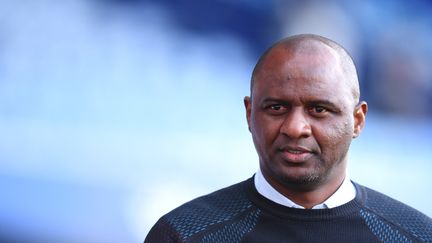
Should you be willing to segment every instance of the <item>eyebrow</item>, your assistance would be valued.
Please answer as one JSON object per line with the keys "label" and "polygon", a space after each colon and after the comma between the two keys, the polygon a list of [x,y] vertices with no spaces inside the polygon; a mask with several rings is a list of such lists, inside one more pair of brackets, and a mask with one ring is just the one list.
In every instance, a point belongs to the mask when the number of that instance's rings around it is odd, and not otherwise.
{"label": "eyebrow", "polygon": [[314,105],[321,105],[335,107],[335,108],[339,107],[336,103],[326,100],[314,100],[306,103],[309,103],[307,104]]}
{"label": "eyebrow", "polygon": [[259,102],[262,103],[273,103],[273,102],[285,104],[285,103],[289,103],[291,102],[281,99],[274,98],[268,97]]}
{"label": "eyebrow", "polygon": [[[306,100],[306,102],[301,102],[307,106],[321,105],[324,106],[338,110],[340,110],[343,108],[339,105],[337,105],[337,103],[327,100],[319,99],[315,99],[317,100]],[[284,105],[290,105],[292,102],[290,100],[282,99],[267,97],[260,102],[260,104],[265,105],[269,103],[276,103]]]}
{"label": "eyebrow", "polygon": [[[330,106],[337,107],[336,103],[332,102],[332,101],[320,99],[315,99],[317,100],[311,100],[304,103],[311,104],[315,104],[326,105]],[[268,97],[266,98],[265,98],[259,103],[270,103],[275,102],[283,104],[287,104],[292,102],[290,101],[285,99],[281,99]]]}

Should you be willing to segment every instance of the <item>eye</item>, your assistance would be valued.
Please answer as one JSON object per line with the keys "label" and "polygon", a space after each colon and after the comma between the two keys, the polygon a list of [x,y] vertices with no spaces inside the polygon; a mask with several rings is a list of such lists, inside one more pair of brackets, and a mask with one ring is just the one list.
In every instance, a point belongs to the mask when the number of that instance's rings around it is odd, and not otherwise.
{"label": "eye", "polygon": [[312,110],[316,113],[323,113],[328,111],[327,109],[321,106],[315,106],[317,107],[313,107]]}
{"label": "eye", "polygon": [[317,105],[315,106],[313,106],[308,109],[310,114],[314,115],[312,116],[323,117],[325,116],[331,111],[325,107]]}
{"label": "eye", "polygon": [[269,108],[272,110],[278,111],[282,109],[283,108],[282,105],[277,104],[275,105],[271,105]]}
{"label": "eye", "polygon": [[267,106],[267,108],[266,108],[269,113],[273,115],[278,115],[283,114],[287,111],[287,107],[283,105],[279,104],[274,104]]}

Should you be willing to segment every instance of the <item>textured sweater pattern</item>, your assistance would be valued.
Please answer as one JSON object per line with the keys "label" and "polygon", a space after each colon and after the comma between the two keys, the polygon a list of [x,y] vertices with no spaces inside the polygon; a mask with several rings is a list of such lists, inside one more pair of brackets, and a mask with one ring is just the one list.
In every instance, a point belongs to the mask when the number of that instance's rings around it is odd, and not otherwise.
{"label": "textured sweater pattern", "polygon": [[309,210],[290,208],[277,204],[260,195],[256,190],[252,178],[191,201],[175,209],[161,218],[151,230],[146,238],[144,243],[161,242],[348,242],[432,242],[432,219],[412,208],[385,195],[355,183],[357,193],[355,199],[341,206],[330,209]]}

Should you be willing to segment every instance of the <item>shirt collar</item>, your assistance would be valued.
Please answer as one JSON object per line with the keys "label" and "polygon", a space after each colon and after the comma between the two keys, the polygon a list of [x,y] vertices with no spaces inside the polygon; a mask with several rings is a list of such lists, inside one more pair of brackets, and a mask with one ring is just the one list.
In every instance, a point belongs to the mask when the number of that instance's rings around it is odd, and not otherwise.
{"label": "shirt collar", "polygon": [[[254,183],[257,190],[261,195],[274,202],[288,207],[304,209],[304,207],[295,203],[291,200],[280,193],[270,185],[264,177],[260,169],[259,169],[255,175],[254,179]],[[331,195],[327,200],[320,204],[314,206],[312,209],[319,209],[332,208],[343,205],[354,199],[356,195],[356,191],[354,186],[351,182],[347,173],[343,182],[336,192]]]}

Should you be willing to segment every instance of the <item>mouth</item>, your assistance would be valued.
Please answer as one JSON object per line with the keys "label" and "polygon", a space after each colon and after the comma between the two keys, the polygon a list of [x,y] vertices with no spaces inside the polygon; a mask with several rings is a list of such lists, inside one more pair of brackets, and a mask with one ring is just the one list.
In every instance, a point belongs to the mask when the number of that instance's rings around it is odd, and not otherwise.
{"label": "mouth", "polygon": [[313,152],[309,149],[304,147],[299,146],[293,147],[287,146],[280,149],[282,156],[286,162],[293,163],[302,163],[306,162],[309,158],[313,156]]}

